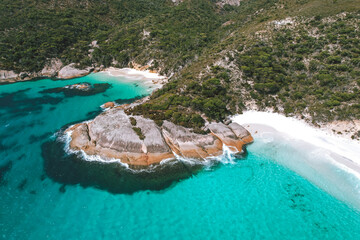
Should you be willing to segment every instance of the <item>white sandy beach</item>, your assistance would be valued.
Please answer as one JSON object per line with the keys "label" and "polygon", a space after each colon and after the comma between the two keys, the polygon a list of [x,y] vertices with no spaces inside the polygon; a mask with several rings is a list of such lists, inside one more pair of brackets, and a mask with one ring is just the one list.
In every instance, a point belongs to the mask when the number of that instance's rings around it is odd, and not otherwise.
{"label": "white sandy beach", "polygon": [[150,72],[149,70],[143,70],[145,71],[138,70],[131,68],[117,68],[111,67],[106,69],[102,72],[104,72],[112,76],[119,77],[124,77],[130,79],[144,81],[149,85],[154,85],[157,87],[155,88],[160,88],[167,82],[168,78],[157,73]]}
{"label": "white sandy beach", "polygon": [[249,111],[241,115],[234,116],[232,120],[244,126],[251,132],[254,137],[256,144],[249,146],[249,150],[262,154],[271,159],[276,161],[294,171],[337,198],[346,202],[359,209],[360,209],[360,142],[335,135],[325,131],[313,127],[302,121],[293,118],[289,118],[276,113]]}

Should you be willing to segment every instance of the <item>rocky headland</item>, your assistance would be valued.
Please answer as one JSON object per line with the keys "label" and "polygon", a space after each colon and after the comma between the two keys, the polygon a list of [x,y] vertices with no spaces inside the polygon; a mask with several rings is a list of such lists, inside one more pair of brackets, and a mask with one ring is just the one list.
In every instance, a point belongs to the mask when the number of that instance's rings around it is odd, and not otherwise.
{"label": "rocky headland", "polygon": [[207,127],[211,132],[207,134],[198,134],[191,131],[191,129],[176,125],[168,121],[164,121],[162,125],[158,126],[153,120],[145,118],[141,116],[129,116],[121,109],[117,108],[113,108],[96,117],[93,121],[76,124],[65,130],[71,136],[70,149],[77,151],[83,150],[88,155],[97,155],[104,159],[118,159],[132,167],[144,167],[161,162],[162,160],[175,158],[177,155],[181,157],[202,160],[206,158],[222,155],[224,150],[223,148],[224,144],[230,148],[235,154],[240,154],[244,152],[244,146],[254,140],[247,130],[238,124],[234,123],[227,125],[220,123],[210,123]]}

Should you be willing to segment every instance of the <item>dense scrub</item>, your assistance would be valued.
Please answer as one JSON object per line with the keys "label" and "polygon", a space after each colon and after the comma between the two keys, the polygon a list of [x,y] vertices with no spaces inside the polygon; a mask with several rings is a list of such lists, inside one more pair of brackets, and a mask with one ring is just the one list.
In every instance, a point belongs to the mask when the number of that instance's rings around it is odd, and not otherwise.
{"label": "dense scrub", "polygon": [[159,70],[162,74],[173,75],[169,83],[152,95],[150,101],[128,111],[134,114],[142,114],[155,120],[160,125],[166,119],[200,132],[205,121],[223,121],[228,115],[238,113],[247,108],[270,109],[290,115],[297,115],[317,123],[338,120],[360,119],[360,36],[359,32],[360,14],[360,0],[323,1],[319,0],[247,0],[241,1],[240,6],[220,5],[214,0],[185,0],[177,5],[169,0],[70,0],[64,1],[48,0],[2,0],[0,7],[0,69],[20,71],[39,71],[50,58],[60,58],[64,64],[74,62],[84,66],[110,66],[121,67],[128,66],[133,61],[142,65],[151,64],[150,68]]}
{"label": "dense scrub", "polygon": [[[196,54],[201,54],[202,49],[218,39],[221,33],[216,31],[227,18],[225,11],[218,12],[214,4],[206,0],[198,0],[176,6],[170,1],[158,0],[108,0],[102,1],[96,0],[78,1],[10,0],[5,0],[0,2],[0,65],[0,69],[7,69],[19,71],[40,71],[50,58],[59,58],[65,63],[75,62],[85,66],[93,65],[106,67],[112,65],[121,67],[127,66],[132,59],[142,63],[154,59],[158,61],[154,67],[158,68],[159,62],[167,62],[166,66],[162,64],[164,71],[175,70],[192,60]],[[93,41],[97,41],[97,47],[89,45]]]}
{"label": "dense scrub", "polygon": [[260,108],[271,107],[276,110],[281,111],[287,114],[308,115],[315,121],[325,121],[351,119],[360,119],[360,92],[359,88],[360,70],[360,50],[360,14],[347,14],[329,18],[316,17],[309,19],[294,19],[293,23],[278,27],[270,25],[264,34],[254,37],[244,50],[236,56],[236,63],[243,72],[244,86],[250,94],[251,99],[255,99]]}

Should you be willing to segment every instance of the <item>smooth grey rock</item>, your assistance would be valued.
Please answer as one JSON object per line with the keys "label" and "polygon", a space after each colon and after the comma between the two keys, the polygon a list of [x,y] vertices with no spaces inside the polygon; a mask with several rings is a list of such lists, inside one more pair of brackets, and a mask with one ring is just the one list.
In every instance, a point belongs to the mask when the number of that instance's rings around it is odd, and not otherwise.
{"label": "smooth grey rock", "polygon": [[90,139],[88,131],[88,125],[85,123],[81,123],[73,130],[72,135],[73,136],[77,136],[72,138],[74,140],[72,141],[71,142],[71,147],[78,149],[80,149],[90,144]]}
{"label": "smooth grey rock", "polygon": [[19,77],[20,76],[13,71],[1,70],[0,71],[0,79],[3,80],[10,79],[14,79]]}
{"label": "smooth grey rock", "polygon": [[222,138],[228,138],[236,140],[237,138],[237,137],[230,127],[222,123],[212,123],[208,125],[209,130],[214,134],[218,136],[222,136]]}
{"label": "smooth grey rock", "polygon": [[238,124],[233,122],[234,123],[229,124],[228,126],[230,127],[237,137],[241,139],[250,135],[250,133],[242,126]]}
{"label": "smooth grey rock", "polygon": [[67,79],[84,76],[88,74],[89,74],[92,69],[93,68],[89,67],[85,69],[80,70],[75,67],[75,63],[72,63],[62,68],[61,69],[58,74],[58,78]]}
{"label": "smooth grey rock", "polygon": [[160,128],[159,128],[153,120],[147,119],[140,116],[133,116],[136,120],[137,122],[136,127],[139,127],[141,130],[143,135],[145,136],[144,143],[147,149],[147,152],[154,153],[160,153],[169,152],[171,151],[167,144],[165,142],[162,136]]}
{"label": "smooth grey rock", "polygon": [[89,128],[89,133],[91,140],[101,147],[113,149],[120,152],[126,152],[143,153],[143,145],[142,141],[133,129],[128,116],[124,112],[117,109],[113,109],[115,110],[110,110],[96,117],[93,121],[88,124]]}
{"label": "smooth grey rock", "polygon": [[60,71],[63,64],[60,59],[54,58],[53,58],[45,65],[41,72],[42,77],[43,76],[52,77],[56,76],[56,74]]}
{"label": "smooth grey rock", "polygon": [[163,131],[165,130],[172,139],[176,139],[176,141],[181,142],[193,142],[194,144],[207,145],[212,145],[216,139],[215,137],[211,135],[207,135],[197,134],[190,131],[191,130],[168,121],[164,121],[162,127]]}

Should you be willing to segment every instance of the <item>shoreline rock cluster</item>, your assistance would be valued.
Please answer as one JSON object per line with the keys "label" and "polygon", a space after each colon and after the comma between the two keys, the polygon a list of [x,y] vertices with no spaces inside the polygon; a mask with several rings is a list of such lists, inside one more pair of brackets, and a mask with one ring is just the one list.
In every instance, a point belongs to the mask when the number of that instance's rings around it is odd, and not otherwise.
{"label": "shoreline rock cluster", "polygon": [[203,135],[191,132],[191,130],[174,124],[168,121],[164,121],[162,126],[158,126],[153,120],[145,118],[141,116],[129,116],[121,109],[113,108],[99,115],[92,121],[77,124],[65,130],[71,133],[70,149],[79,151],[82,150],[89,155],[97,155],[105,159],[119,159],[124,163],[128,164],[132,167],[144,167],[161,162],[162,160],[175,158],[175,154],[185,158],[191,158],[201,160],[205,158],[218,156],[223,154],[223,144],[227,145],[234,153],[239,154],[243,152],[243,147],[247,144],[252,142],[253,138],[247,130],[238,124],[234,123],[227,125],[220,123],[212,123],[207,126],[211,133]]}
{"label": "shoreline rock cluster", "polygon": [[[76,63],[71,63],[64,66],[60,59],[53,58],[47,63],[41,71],[37,72],[23,72],[17,73],[12,70],[0,70],[0,83],[11,83],[21,81],[25,81],[32,80],[40,78],[68,79],[76,78],[85,76],[93,72],[97,72],[102,71],[107,69],[102,65],[100,67],[90,66],[83,68],[79,68]],[[139,71],[144,71],[148,70],[150,74],[151,73],[158,73],[159,71],[154,69],[150,69],[150,65],[143,66],[134,62],[130,62],[129,65],[132,68]]]}
{"label": "shoreline rock cluster", "polygon": [[69,65],[64,66],[60,59],[51,59],[48,64],[44,66],[42,70],[38,72],[23,72],[17,73],[12,70],[0,70],[0,83],[10,83],[20,81],[25,81],[32,80],[38,78],[43,78],[47,77],[49,78],[66,79],[70,79],[85,76],[92,72],[96,72],[100,71],[104,69],[104,67],[87,67],[82,69],[77,67],[76,63],[67,64]]}

